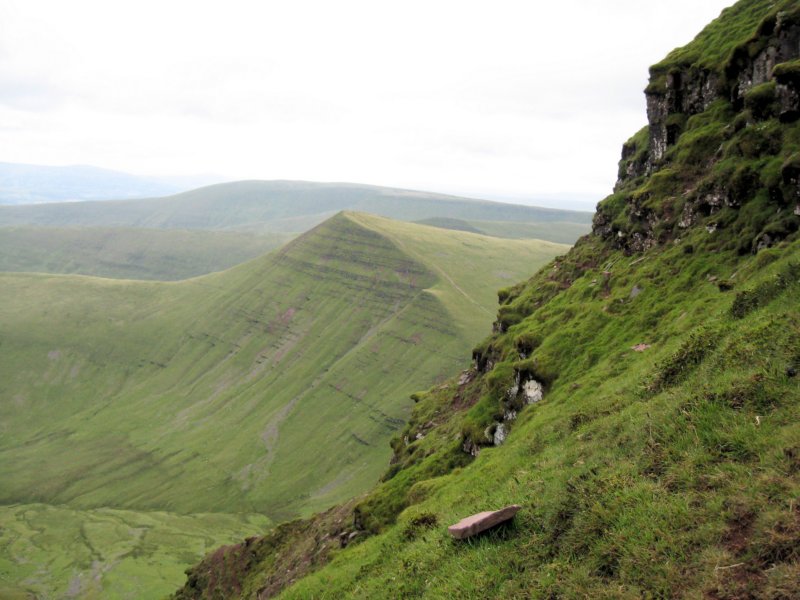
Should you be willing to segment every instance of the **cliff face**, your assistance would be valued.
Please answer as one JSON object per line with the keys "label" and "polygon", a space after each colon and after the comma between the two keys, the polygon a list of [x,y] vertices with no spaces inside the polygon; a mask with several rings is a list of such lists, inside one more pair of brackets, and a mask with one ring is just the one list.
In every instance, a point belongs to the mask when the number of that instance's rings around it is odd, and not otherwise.
{"label": "cliff face", "polygon": [[[648,120],[650,125],[649,158],[648,165],[650,172],[655,169],[682,132],[682,122],[694,115],[704,112],[717,100],[727,100],[737,109],[742,109],[748,94],[753,88],[776,79],[773,72],[776,66],[796,59],[800,51],[800,25],[796,11],[775,9],[761,22],[755,36],[736,45],[725,63],[713,65],[682,62],[685,51],[655,66],[651,71],[651,82],[646,91]],[[796,82],[784,78],[776,87],[773,94],[778,102],[773,113],[784,121],[796,120],[799,106]],[[732,11],[744,11],[747,7],[740,5]],[[732,37],[735,32],[724,32]]]}
{"label": "cliff face", "polygon": [[[797,80],[800,69],[800,6],[790,1],[742,0],[709,26],[694,41],[652,68],[647,94],[649,124],[624,144],[615,192],[599,204],[591,233],[529,280],[499,291],[500,306],[492,335],[474,349],[472,367],[443,386],[412,396],[416,404],[410,423],[393,441],[392,465],[374,490],[353,504],[352,522],[357,542],[284,591],[286,597],[405,597],[617,597],[791,598],[800,587],[800,517],[795,499],[800,491],[800,334],[797,295],[800,291],[800,129]],[[515,528],[490,535],[468,545],[453,545],[442,526],[471,513],[512,503],[522,505]],[[263,561],[240,575],[243,587],[270,595],[271,562]],[[207,560],[192,572],[195,582],[212,571]],[[196,588],[184,588],[182,597],[214,597]]]}
{"label": "cliff face", "polygon": [[[646,88],[648,127],[625,143],[615,195],[599,206],[592,231],[628,253],[639,252],[681,237],[681,232],[704,220],[711,233],[722,227],[729,227],[743,253],[770,246],[797,229],[800,194],[796,177],[798,144],[795,135],[783,125],[793,124],[800,115],[800,11],[794,2],[773,3],[770,7],[756,0],[746,0],[729,9],[690,44],[675,51],[651,69],[650,85]],[[758,215],[737,216],[721,209],[738,209],[752,201],[761,205]]]}

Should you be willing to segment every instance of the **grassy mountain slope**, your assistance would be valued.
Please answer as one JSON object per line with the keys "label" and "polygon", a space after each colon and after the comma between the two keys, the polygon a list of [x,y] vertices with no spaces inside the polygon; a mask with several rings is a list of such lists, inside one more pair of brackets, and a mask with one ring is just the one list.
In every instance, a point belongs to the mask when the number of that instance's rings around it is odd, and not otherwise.
{"label": "grassy mountain slope", "polygon": [[[75,276],[0,273],[0,502],[4,519],[14,519],[21,505],[40,503],[81,511],[71,522],[101,507],[147,512],[240,514],[252,526],[251,512],[279,521],[318,510],[368,489],[379,476],[389,455],[388,440],[409,416],[405,399],[415,388],[438,380],[464,362],[458,348],[474,342],[492,318],[493,289],[567,249],[547,242],[504,240],[390,221],[376,217],[343,212],[275,252],[224,272],[175,283],[121,281]],[[97,546],[105,596],[114,595],[115,554]],[[162,551],[156,546],[141,559],[152,563]],[[25,531],[34,531],[45,525],[35,516]],[[80,562],[68,566],[85,575],[90,565]],[[225,535],[235,532],[236,517],[230,515]],[[50,554],[69,552],[55,539]],[[70,581],[56,578],[63,592]]]}
{"label": "grassy mountain slope", "polygon": [[161,230],[82,227],[67,228],[23,226],[0,228],[0,271],[21,272],[71,273],[104,277],[136,279],[179,280],[223,270],[253,258],[282,245],[291,239],[293,235],[277,233],[257,235],[240,232]]}
{"label": "grassy mountain slope", "polygon": [[[252,231],[300,232],[308,229],[342,210],[366,212],[400,220],[413,221],[439,217],[452,217],[466,220],[513,221],[551,224],[549,231],[559,233],[562,221],[571,225],[565,229],[568,235],[576,225],[581,228],[580,233],[588,231],[591,215],[585,212],[567,211],[475,200],[431,193],[346,183],[319,183],[292,181],[241,181],[214,185],[169,197],[141,200],[0,207],[0,225],[134,227],[184,229],[244,229]],[[557,239],[544,229],[542,239],[562,242],[564,233]]]}
{"label": "grassy mountain slope", "polygon": [[[745,0],[718,19],[686,49],[670,56],[705,56],[716,51],[719,39],[735,39],[725,49],[727,60],[677,65],[663,83],[656,68],[648,93],[650,126],[625,144],[616,192],[599,205],[593,232],[526,282],[502,289],[494,334],[474,348],[472,370],[415,398],[417,402],[408,426],[394,438],[391,466],[375,489],[340,509],[280,527],[258,539],[217,550],[192,570],[176,598],[322,598],[424,597],[437,598],[794,598],[800,588],[800,312],[800,191],[797,164],[800,136],[800,100],[791,71],[800,38],[800,14],[795,3]],[[452,541],[445,528],[465,515],[514,503],[524,506],[513,524],[465,542]],[[757,88],[761,75],[774,82],[764,97]],[[764,75],[764,55],[779,65]],[[680,69],[713,69],[702,75]]]}

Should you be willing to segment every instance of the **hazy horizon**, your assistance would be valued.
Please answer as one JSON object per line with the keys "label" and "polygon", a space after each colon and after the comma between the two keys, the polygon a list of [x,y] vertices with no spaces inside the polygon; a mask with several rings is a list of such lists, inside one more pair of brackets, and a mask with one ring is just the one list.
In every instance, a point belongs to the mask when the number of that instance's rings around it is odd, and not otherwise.
{"label": "hazy horizon", "polygon": [[646,122],[644,95],[647,67],[690,39],[731,1],[619,1],[610,6],[578,1],[567,14],[554,7],[509,0],[491,8],[476,2],[405,3],[396,8],[355,1],[333,4],[310,1],[281,5],[227,4],[224,10],[198,3],[106,3],[82,0],[66,5],[49,0],[9,1],[0,6],[0,137],[3,162],[51,165],[89,165],[147,177],[205,177],[220,181],[248,179],[357,182],[518,203],[588,210],[611,191],[621,144]]}

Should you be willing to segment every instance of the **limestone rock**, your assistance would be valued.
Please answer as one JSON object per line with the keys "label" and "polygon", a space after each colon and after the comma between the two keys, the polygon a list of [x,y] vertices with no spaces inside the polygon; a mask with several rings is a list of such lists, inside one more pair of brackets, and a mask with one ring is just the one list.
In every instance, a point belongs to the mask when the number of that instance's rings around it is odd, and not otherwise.
{"label": "limestone rock", "polygon": [[532,404],[541,400],[543,396],[543,385],[538,381],[534,379],[529,379],[522,386],[522,391],[526,404]]}
{"label": "limestone rock", "polygon": [[465,439],[462,445],[462,450],[466,453],[474,457],[477,457],[480,451],[480,447],[476,444],[470,439]]}
{"label": "limestone rock", "polygon": [[493,439],[493,445],[497,446],[501,445],[505,440],[507,438],[508,432],[504,424],[501,423],[497,425],[494,432]]}

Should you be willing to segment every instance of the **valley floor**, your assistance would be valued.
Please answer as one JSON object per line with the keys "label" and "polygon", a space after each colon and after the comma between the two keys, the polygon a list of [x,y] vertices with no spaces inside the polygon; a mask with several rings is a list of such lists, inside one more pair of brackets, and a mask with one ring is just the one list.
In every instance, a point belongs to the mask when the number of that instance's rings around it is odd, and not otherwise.
{"label": "valley floor", "polygon": [[0,505],[0,598],[32,598],[130,599],[163,597],[172,591],[187,565],[215,548],[261,532],[271,524],[265,516],[256,514],[238,515],[215,513],[184,515],[162,511],[149,512],[109,509],[78,510],[45,504]]}

